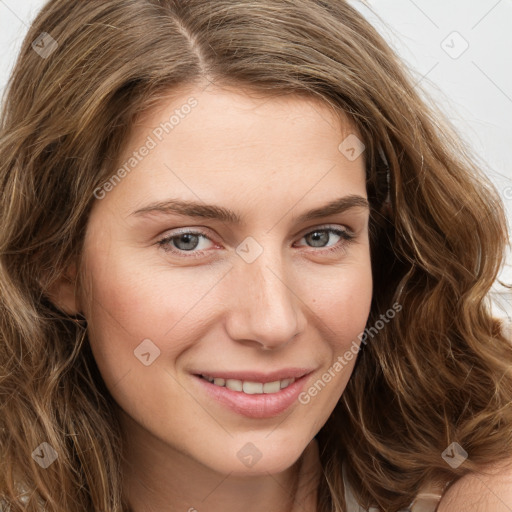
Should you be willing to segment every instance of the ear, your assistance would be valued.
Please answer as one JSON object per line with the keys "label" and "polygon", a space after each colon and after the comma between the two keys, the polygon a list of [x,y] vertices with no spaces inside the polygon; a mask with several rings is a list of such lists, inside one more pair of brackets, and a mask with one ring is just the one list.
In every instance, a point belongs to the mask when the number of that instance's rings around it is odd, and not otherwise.
{"label": "ear", "polygon": [[76,264],[72,263],[68,268],[61,277],[60,277],[51,285],[46,294],[52,303],[59,309],[69,315],[75,315],[81,312],[81,307],[78,300],[76,287],[77,279],[77,273]]}

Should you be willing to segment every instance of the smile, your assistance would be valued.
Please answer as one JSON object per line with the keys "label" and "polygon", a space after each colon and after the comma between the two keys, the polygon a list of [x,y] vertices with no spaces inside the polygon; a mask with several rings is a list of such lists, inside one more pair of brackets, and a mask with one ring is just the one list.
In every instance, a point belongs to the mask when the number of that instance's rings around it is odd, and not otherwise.
{"label": "smile", "polygon": [[207,399],[238,414],[249,418],[258,419],[270,418],[280,415],[293,406],[298,404],[298,397],[305,385],[312,375],[312,371],[297,368],[277,371],[272,373],[246,372],[224,372],[211,375],[205,372],[192,373],[194,378],[192,382],[196,382],[198,386],[198,392],[205,395]]}

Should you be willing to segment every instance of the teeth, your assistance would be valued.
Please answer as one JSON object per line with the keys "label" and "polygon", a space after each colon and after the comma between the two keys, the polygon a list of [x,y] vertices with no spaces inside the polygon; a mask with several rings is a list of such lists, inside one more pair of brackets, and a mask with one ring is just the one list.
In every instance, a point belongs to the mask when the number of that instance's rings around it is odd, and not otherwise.
{"label": "teeth", "polygon": [[263,386],[263,393],[274,393],[278,392],[281,388],[281,382],[279,381],[275,381],[273,382],[264,383]]}
{"label": "teeth", "polygon": [[285,388],[291,384],[294,380],[295,379],[285,379],[281,381],[280,387],[281,389]]}
{"label": "teeth", "polygon": [[234,391],[241,392],[248,394],[267,394],[276,393],[292,384],[295,380],[295,378],[290,378],[271,382],[263,383],[247,381],[243,381],[236,379],[230,379],[216,378],[203,375],[202,377],[209,381],[211,383],[218,386],[225,387]]}
{"label": "teeth", "polygon": [[234,379],[227,379],[225,385],[225,387],[234,391],[242,391],[243,389],[242,381]]}
{"label": "teeth", "polygon": [[259,394],[263,393],[263,385],[262,383],[250,382],[245,382],[244,380],[243,385],[243,392],[247,394]]}

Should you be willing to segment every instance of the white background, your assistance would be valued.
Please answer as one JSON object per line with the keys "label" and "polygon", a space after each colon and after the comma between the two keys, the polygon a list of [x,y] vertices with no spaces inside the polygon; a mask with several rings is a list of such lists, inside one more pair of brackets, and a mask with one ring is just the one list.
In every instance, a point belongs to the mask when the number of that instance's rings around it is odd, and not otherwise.
{"label": "white background", "polygon": [[[500,193],[508,210],[508,217],[512,220],[512,132],[511,128],[512,114],[512,0],[368,0],[364,3],[358,0],[350,1],[370,20],[416,74],[418,85],[436,98],[462,136],[488,165],[486,171]],[[0,93],[2,93],[23,38],[31,22],[43,4],[44,0],[0,0]],[[493,294],[496,316],[512,318],[512,295],[497,285]],[[502,280],[512,283],[511,257],[500,276]]]}

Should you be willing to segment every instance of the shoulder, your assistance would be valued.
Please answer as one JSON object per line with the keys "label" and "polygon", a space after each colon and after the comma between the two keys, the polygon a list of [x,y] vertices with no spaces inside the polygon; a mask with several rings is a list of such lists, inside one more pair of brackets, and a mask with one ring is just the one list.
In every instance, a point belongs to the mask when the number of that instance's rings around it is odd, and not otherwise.
{"label": "shoulder", "polygon": [[512,508],[512,459],[497,465],[490,465],[477,472],[469,473],[458,480],[449,487],[440,502],[437,512],[510,512]]}

